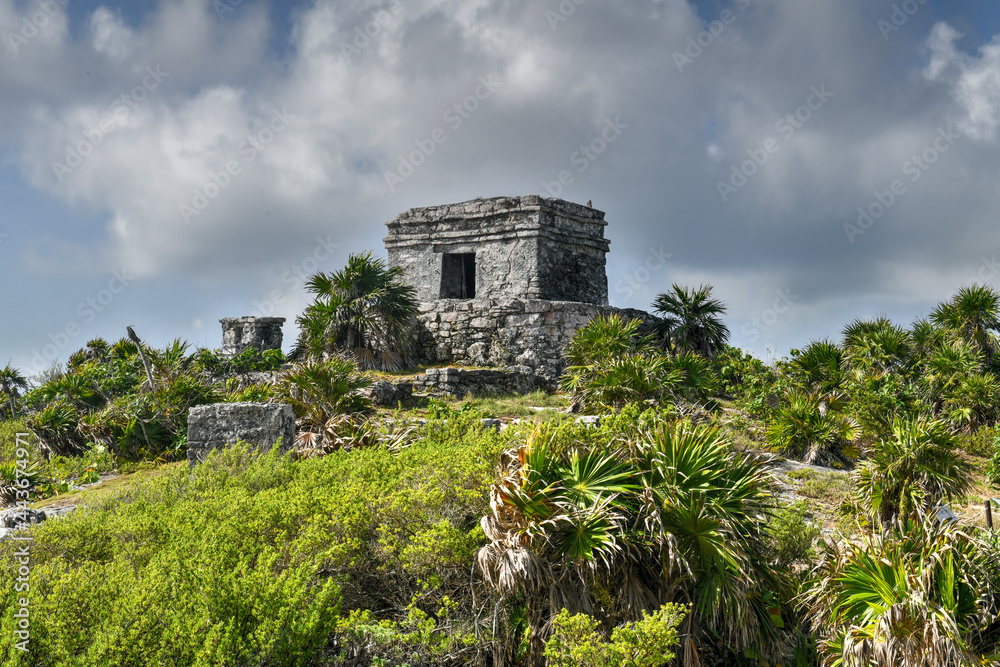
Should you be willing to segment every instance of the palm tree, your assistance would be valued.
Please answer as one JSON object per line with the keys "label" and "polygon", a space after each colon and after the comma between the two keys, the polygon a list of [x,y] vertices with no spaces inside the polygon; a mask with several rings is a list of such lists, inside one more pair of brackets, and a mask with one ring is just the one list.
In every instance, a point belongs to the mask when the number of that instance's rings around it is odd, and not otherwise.
{"label": "palm tree", "polygon": [[673,284],[670,292],[659,294],[653,304],[654,311],[662,316],[656,330],[664,339],[668,346],[690,351],[708,357],[713,357],[725,349],[730,333],[728,328],[719,317],[727,311],[722,301],[712,298],[712,286],[703,285],[693,289]]}
{"label": "palm tree", "polygon": [[997,640],[982,642],[982,632],[996,611],[994,601],[983,593],[987,588],[987,564],[975,538],[953,526],[941,525],[930,516],[891,524],[886,530],[864,533],[860,539],[831,546],[825,559],[816,570],[810,587],[801,600],[813,627],[821,634],[819,649],[824,664],[851,667],[906,667],[978,665],[994,664],[988,657]]}
{"label": "palm tree", "polygon": [[956,333],[964,340],[978,346],[989,365],[997,349],[997,339],[994,332],[1000,330],[1000,292],[990,287],[976,284],[960,288],[950,301],[939,303],[929,317],[934,324]]}
{"label": "palm tree", "polygon": [[840,390],[844,380],[846,364],[843,351],[837,343],[824,338],[824,340],[810,342],[806,347],[797,353],[793,350],[791,359],[785,363],[785,370],[795,383],[808,392],[816,392],[824,394]]}
{"label": "palm tree", "polygon": [[909,332],[883,316],[872,320],[856,320],[848,325],[843,332],[843,348],[846,361],[856,372],[857,376],[870,375],[878,377],[897,372],[907,365],[911,356],[911,346]]}
{"label": "palm tree", "polygon": [[905,518],[918,508],[928,512],[939,502],[962,496],[971,489],[973,479],[969,466],[955,450],[955,438],[941,420],[929,421],[924,418],[905,417],[892,419],[892,436],[876,441],[871,447],[869,458],[859,464],[853,475],[856,503],[871,516],[879,518],[885,527],[901,517]]}
{"label": "palm tree", "polygon": [[385,262],[366,254],[351,255],[345,268],[333,274],[320,273],[312,276],[306,284],[307,289],[318,296],[297,319],[301,332],[292,358],[307,356],[318,359],[341,351],[353,357],[361,368],[391,370],[403,367],[413,344],[413,329],[418,308],[415,298],[415,289],[401,282],[402,268],[387,267]]}
{"label": "palm tree", "polygon": [[847,396],[841,393],[821,394],[806,392],[800,389],[792,389],[766,429],[766,440],[773,449],[798,457],[808,464],[818,463],[827,464],[837,461],[841,463],[849,463],[842,453],[843,447],[858,436],[859,430],[857,423],[841,413],[847,402]]}
{"label": "palm tree", "polygon": [[[517,451],[504,453],[501,478],[491,490],[492,513],[481,521],[490,543],[479,551],[476,563],[488,584],[506,596],[523,596],[530,629],[531,653],[538,659],[547,629],[560,609],[591,614],[612,627],[668,602],[689,603],[693,609],[683,625],[683,664],[699,664],[698,653],[720,643],[736,653],[751,651],[766,654],[776,647],[777,632],[764,598],[766,591],[783,592],[785,584],[769,567],[763,540],[775,490],[762,459],[734,452],[717,428],[660,422],[647,430],[633,432],[611,446],[590,446],[580,443],[567,447],[558,430],[540,426]],[[606,591],[621,591],[609,597]]]}
{"label": "palm tree", "polygon": [[7,397],[11,413],[11,418],[16,418],[15,402],[15,398],[18,394],[18,390],[26,390],[28,387],[28,380],[16,369],[9,364],[0,370],[0,388]]}

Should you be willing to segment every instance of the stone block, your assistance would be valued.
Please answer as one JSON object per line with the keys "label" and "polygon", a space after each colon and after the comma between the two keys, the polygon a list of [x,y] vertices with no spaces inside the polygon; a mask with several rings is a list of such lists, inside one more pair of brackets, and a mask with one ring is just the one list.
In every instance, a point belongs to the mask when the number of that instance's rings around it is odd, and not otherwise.
{"label": "stone block", "polygon": [[295,433],[295,418],[291,405],[241,402],[237,403],[222,403],[192,407],[189,411],[188,428],[188,459],[191,467],[204,460],[212,450],[229,447],[239,442],[244,442],[261,452],[269,451],[280,439],[282,451],[287,451],[294,445]]}

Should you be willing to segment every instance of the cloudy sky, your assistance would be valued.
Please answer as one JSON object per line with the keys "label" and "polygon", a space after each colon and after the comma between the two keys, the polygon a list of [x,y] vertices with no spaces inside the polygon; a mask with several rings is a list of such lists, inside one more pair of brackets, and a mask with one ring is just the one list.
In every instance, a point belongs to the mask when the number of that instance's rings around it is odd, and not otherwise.
{"label": "cloudy sky", "polygon": [[294,2],[250,0],[169,0],[104,4],[87,0],[0,0],[0,358],[34,373],[98,336],[117,340],[129,324],[156,346],[177,337],[214,348],[221,343],[220,317],[260,314],[287,316],[286,345],[295,337],[291,321],[308,301],[299,275],[340,268],[350,252],[381,249],[386,221],[407,208],[501,195],[550,194],[603,209],[609,222],[608,276],[612,305],[644,308],[672,283],[711,283],[727,305],[734,343],[763,357],[836,333],[853,318],[883,313],[907,323],[966,282],[1000,283],[1000,12],[991,0],[733,0],[727,3],[674,0],[325,0]]}

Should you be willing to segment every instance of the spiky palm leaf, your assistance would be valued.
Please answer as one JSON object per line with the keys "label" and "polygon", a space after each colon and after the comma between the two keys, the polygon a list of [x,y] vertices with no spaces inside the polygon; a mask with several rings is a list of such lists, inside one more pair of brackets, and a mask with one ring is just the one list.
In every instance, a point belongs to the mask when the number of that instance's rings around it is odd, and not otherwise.
{"label": "spiky palm leaf", "polygon": [[807,463],[828,463],[835,460],[842,461],[841,449],[859,435],[857,422],[839,412],[846,403],[845,395],[836,393],[823,396],[798,390],[792,390],[767,427],[766,436],[768,444],[775,450],[801,457]]}
{"label": "spiky palm leaf", "polygon": [[[692,665],[698,658],[698,647],[722,637],[735,650],[772,651],[778,634],[763,602],[765,591],[783,591],[783,582],[769,569],[762,542],[763,527],[773,502],[773,486],[763,460],[733,453],[717,429],[683,424],[660,424],[640,433],[633,432],[618,450],[598,451],[557,445],[559,430],[540,426],[517,451],[504,454],[500,480],[491,491],[492,514],[481,522],[490,543],[479,551],[476,562],[487,583],[503,593],[520,592],[528,602],[533,650],[537,650],[551,618],[562,608],[598,615],[613,625],[638,616],[639,612],[672,600],[690,601],[695,607],[687,632],[686,662]],[[610,599],[601,591],[621,591]]]}

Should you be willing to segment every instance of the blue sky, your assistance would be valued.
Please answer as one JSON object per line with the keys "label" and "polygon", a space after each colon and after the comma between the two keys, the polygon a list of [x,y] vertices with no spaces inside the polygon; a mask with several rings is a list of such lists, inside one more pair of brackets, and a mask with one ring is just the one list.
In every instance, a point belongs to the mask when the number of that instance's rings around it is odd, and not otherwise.
{"label": "blue sky", "polygon": [[[178,337],[214,348],[221,342],[220,318],[254,313],[287,316],[286,348],[294,337],[293,319],[308,301],[299,275],[342,267],[350,251],[382,250],[383,223],[407,208],[489,196],[545,193],[563,169],[573,170],[573,182],[560,196],[605,210],[611,247],[607,271],[612,304],[644,308],[672,283],[710,283],[727,304],[734,343],[763,356],[835,334],[851,319],[883,313],[907,323],[970,280],[996,284],[1000,276],[1000,151],[1000,12],[994,2],[760,0],[691,3],[680,0],[365,0],[296,2],[184,0],[116,3],[0,0],[0,307],[0,358],[35,373],[96,337],[120,338],[129,324],[156,346]],[[402,182],[386,177],[438,127],[448,137]],[[622,134],[582,170],[571,157],[610,121],[622,125]],[[473,93],[483,80],[495,82],[475,111],[457,119],[447,111]]]}

